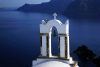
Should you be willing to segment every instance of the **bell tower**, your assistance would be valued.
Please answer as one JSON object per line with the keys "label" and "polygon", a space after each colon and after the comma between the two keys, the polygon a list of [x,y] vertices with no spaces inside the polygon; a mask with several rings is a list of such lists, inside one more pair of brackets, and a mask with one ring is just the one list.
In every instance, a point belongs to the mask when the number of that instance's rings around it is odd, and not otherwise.
{"label": "bell tower", "polygon": [[56,19],[57,14],[55,13],[53,14],[54,18],[54,19],[49,21],[45,23],[45,21],[43,24],[43,21],[41,25],[40,23],[40,39],[41,43],[40,41],[41,45],[41,57],[47,57],[45,58],[49,57],[47,58],[53,57],[51,53],[51,37],[52,27],[55,26],[57,30],[58,34],[59,38],[58,36],[59,40],[58,38],[59,42],[59,45],[58,43],[59,47],[58,50],[59,48],[59,56],[54,56],[57,58],[63,59],[61,58],[65,59],[69,59],[69,20],[66,21],[65,24],[62,24],[62,22]]}
{"label": "bell tower", "polygon": [[[41,65],[40,63],[40,66],[36,65],[43,61],[46,61],[44,62],[46,63],[47,60],[51,62],[49,63],[54,62],[59,61],[61,62],[60,64],[62,64],[62,63],[65,64],[65,66],[66,67],[66,66],[68,67],[79,67],[77,63],[77,61],[73,61],[72,58],[73,57],[70,57],[69,42],[69,20],[66,21],[64,25],[60,20],[57,20],[56,18],[57,14],[55,13],[53,14],[54,18],[55,19],[50,20],[46,20],[46,22],[43,20],[42,19],[42,24],[40,24],[40,47],[41,55],[37,58],[37,62],[36,60],[32,62],[32,67],[36,66],[41,67]],[[59,46],[58,49],[59,51],[59,55],[57,56],[52,55],[51,52],[51,39],[52,27],[55,26],[57,30],[58,34],[58,43],[59,41],[58,46]],[[48,64],[44,64],[46,65],[46,67],[49,67],[47,66]],[[52,67],[53,64],[50,64],[51,66]],[[42,67],[45,67],[43,63],[43,66]],[[56,36],[55,33],[54,36]],[[56,66],[58,67],[57,64]],[[68,66],[66,65],[69,65],[70,66]],[[63,60],[61,61],[59,60]],[[60,63],[56,62],[58,63],[58,64]]]}

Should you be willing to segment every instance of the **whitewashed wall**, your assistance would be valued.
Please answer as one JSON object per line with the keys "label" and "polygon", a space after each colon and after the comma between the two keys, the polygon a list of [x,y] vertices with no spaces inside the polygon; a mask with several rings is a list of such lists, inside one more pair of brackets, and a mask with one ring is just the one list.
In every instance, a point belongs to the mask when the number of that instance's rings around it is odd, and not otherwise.
{"label": "whitewashed wall", "polygon": [[60,36],[60,57],[65,57],[65,37],[64,36]]}
{"label": "whitewashed wall", "polygon": [[[55,26],[57,30],[58,34],[65,34],[69,33],[69,25],[68,27],[69,23],[69,20],[66,21],[65,24],[62,24],[62,22],[56,19],[54,19],[49,21],[48,20],[47,24],[40,24],[40,33],[48,33],[49,35],[49,58],[51,55],[51,32],[49,31],[51,31],[53,26]],[[66,37],[62,36],[60,38],[60,47],[61,51],[60,49],[60,55],[61,57],[65,57],[65,38]],[[42,48],[43,46],[42,51],[42,55],[45,56],[46,56],[46,36],[42,38],[42,45],[43,43]],[[69,43],[68,40],[67,42]],[[69,56],[69,51],[68,54]]]}
{"label": "whitewashed wall", "polygon": [[51,32],[49,32],[49,57],[51,57],[51,51],[52,53],[51,49],[52,51],[51,46]]}
{"label": "whitewashed wall", "polygon": [[42,56],[46,56],[46,50],[47,52],[46,47],[46,36],[42,36]]}
{"label": "whitewashed wall", "polygon": [[62,23],[62,22],[58,20],[52,20],[48,21],[48,23],[46,25],[42,24],[40,24],[40,33],[49,33],[50,32],[50,28],[53,26],[55,26],[57,28],[58,34],[67,34],[68,33],[67,29],[68,27],[67,28],[68,24],[69,23],[63,24]]}

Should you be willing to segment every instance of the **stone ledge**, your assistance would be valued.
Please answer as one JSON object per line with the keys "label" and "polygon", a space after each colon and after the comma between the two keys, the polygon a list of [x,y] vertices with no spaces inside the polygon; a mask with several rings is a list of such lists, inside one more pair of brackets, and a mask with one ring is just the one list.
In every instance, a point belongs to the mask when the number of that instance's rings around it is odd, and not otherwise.
{"label": "stone ledge", "polygon": [[76,67],[77,65],[77,61],[74,61],[74,64],[69,64],[73,67]]}
{"label": "stone ledge", "polygon": [[49,36],[49,34],[47,33],[40,33],[40,36]]}
{"label": "stone ledge", "polygon": [[43,59],[57,59],[64,60],[69,61],[69,59],[65,58],[61,58],[57,56],[57,58],[56,57],[52,57],[42,56],[40,57],[36,57],[40,59],[40,58]]}
{"label": "stone ledge", "polygon": [[58,34],[58,36],[65,36],[65,37],[69,36],[69,33],[65,34]]}
{"label": "stone ledge", "polygon": [[[40,36],[49,36],[49,34],[47,33],[40,33]],[[69,33],[65,34],[58,34],[58,36],[65,36],[65,37],[69,36]]]}

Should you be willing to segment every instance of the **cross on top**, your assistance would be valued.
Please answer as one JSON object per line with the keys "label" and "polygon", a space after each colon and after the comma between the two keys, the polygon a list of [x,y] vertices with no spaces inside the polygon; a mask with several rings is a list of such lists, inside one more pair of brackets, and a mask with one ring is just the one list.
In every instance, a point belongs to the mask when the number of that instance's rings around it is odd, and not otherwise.
{"label": "cross on top", "polygon": [[55,13],[53,14],[54,18],[55,20],[57,15],[56,13]]}

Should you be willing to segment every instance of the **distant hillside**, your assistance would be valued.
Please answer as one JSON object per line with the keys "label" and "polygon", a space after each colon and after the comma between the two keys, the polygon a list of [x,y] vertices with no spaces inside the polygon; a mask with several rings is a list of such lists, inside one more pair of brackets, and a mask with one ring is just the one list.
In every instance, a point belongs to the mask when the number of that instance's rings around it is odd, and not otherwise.
{"label": "distant hillside", "polygon": [[29,12],[37,12],[50,13],[55,13],[53,12],[59,13],[63,13],[66,9],[69,4],[72,0],[51,0],[50,2],[39,4],[25,4],[21,7],[20,7],[16,10],[20,11]]}
{"label": "distant hillside", "polygon": [[100,16],[100,0],[76,0],[72,2],[71,2],[67,8],[66,11],[63,12],[63,16],[64,15],[71,18],[99,18]]}

